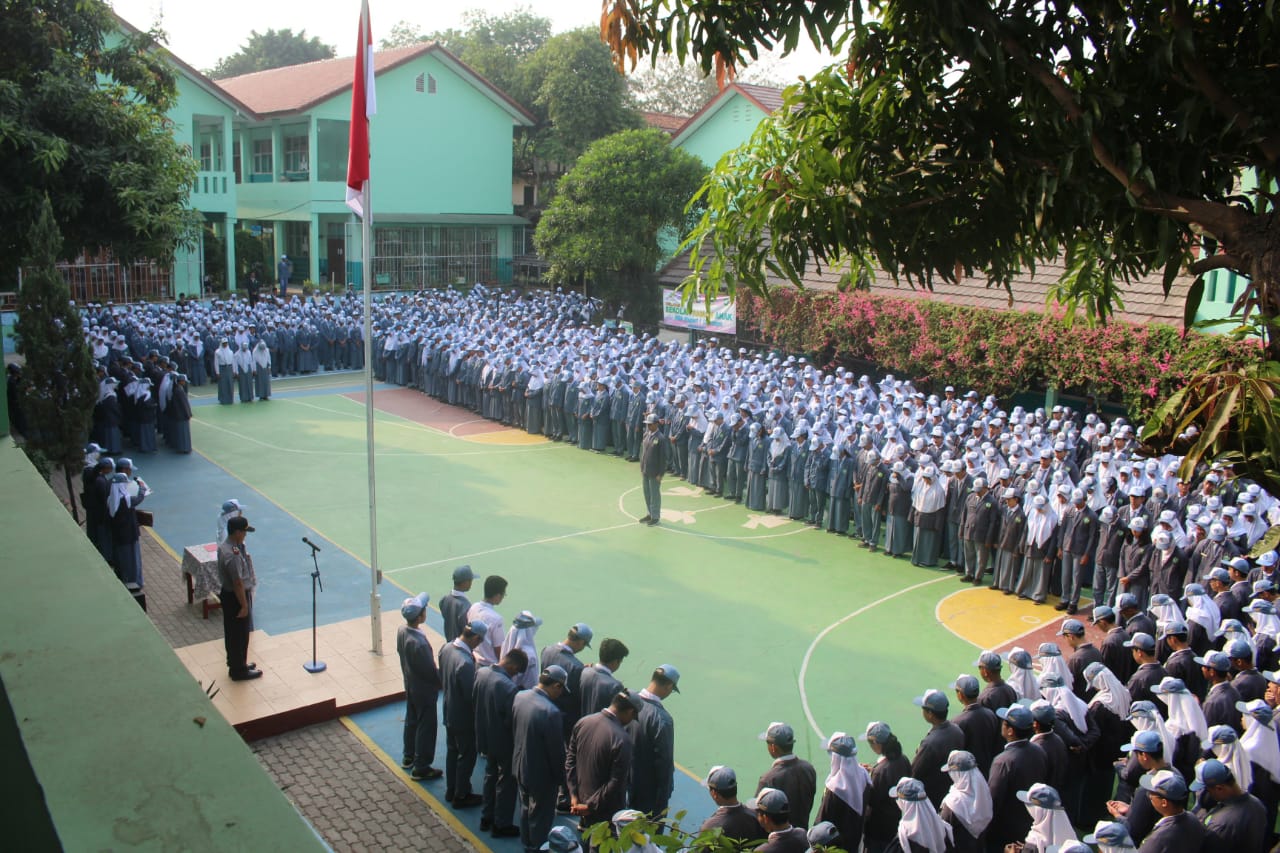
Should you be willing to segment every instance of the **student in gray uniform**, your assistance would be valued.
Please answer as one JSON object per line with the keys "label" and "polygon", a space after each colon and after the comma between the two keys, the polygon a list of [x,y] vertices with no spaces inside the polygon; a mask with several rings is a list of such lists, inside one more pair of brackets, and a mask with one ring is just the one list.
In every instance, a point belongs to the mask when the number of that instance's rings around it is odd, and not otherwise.
{"label": "student in gray uniform", "polygon": [[585,716],[574,725],[566,753],[566,782],[570,798],[570,813],[579,817],[581,826],[585,828],[610,819],[617,812],[626,807],[628,778],[632,767],[633,747],[627,729],[637,718],[644,704],[640,697],[622,690],[612,700],[610,706],[599,712]]}
{"label": "student in gray uniform", "polygon": [[1230,768],[1217,759],[1210,759],[1200,764],[1190,789],[1198,794],[1195,817],[1207,829],[1206,849],[1215,853],[1238,853],[1249,850],[1264,850],[1267,839],[1266,809],[1261,801],[1242,789]]}
{"label": "student in gray uniform", "polygon": [[529,664],[527,656],[521,649],[513,649],[506,653],[498,664],[480,668],[476,674],[474,692],[477,752],[485,758],[485,770],[482,794],[483,799],[480,823],[481,831],[490,830],[495,838],[516,837],[521,833],[514,821],[517,788],[512,768],[514,744],[512,737],[513,705],[518,689],[514,679],[525,672]]}
{"label": "student in gray uniform", "polygon": [[552,666],[540,674],[537,687],[517,694],[513,704],[513,734],[514,738],[513,771],[519,786],[521,841],[526,853],[533,853],[545,842],[555,820],[557,791],[565,782],[565,748],[561,715],[554,702],[564,690],[568,676],[560,666]]}
{"label": "student in gray uniform", "polygon": [[424,621],[429,597],[425,592],[404,601],[400,611],[406,623],[398,628],[397,646],[406,697],[403,734],[402,768],[410,769],[413,780],[438,779],[443,772],[432,766],[435,754],[438,723],[437,714],[437,701],[442,684],[432,648],[421,628]]}
{"label": "student in gray uniform", "polygon": [[598,712],[609,705],[613,696],[623,689],[623,684],[614,675],[630,651],[625,644],[613,638],[606,638],[601,642],[597,663],[584,667],[579,677],[580,711],[582,715]]}
{"label": "student in gray uniform", "polygon": [[761,789],[753,800],[748,803],[748,807],[756,811],[757,819],[767,836],[765,842],[756,849],[757,853],[805,853],[810,848],[805,828],[794,825],[788,797],[784,791],[767,787]]}
{"label": "student in gray uniform", "polygon": [[662,664],[654,670],[649,685],[637,694],[645,702],[631,731],[633,743],[633,760],[630,791],[630,807],[656,817],[660,816],[667,810],[674,784],[674,720],[663,704],[673,692],[678,693],[679,672],[669,664]]}
{"label": "student in gray uniform", "polygon": [[439,605],[443,623],[443,635],[447,643],[453,642],[461,632],[471,603],[465,594],[470,590],[474,580],[478,577],[468,564],[456,567],[452,574],[453,589],[442,598]]}
{"label": "student in gray uniform", "polygon": [[766,789],[779,789],[786,795],[791,824],[807,830],[816,792],[816,772],[812,764],[794,754],[795,733],[792,727],[784,722],[773,722],[760,737],[766,743],[769,754],[774,760],[771,767],[759,778],[757,796],[762,795]]}
{"label": "student in gray uniform", "polygon": [[699,832],[720,828],[725,837],[744,843],[763,839],[767,836],[754,813],[737,799],[738,784],[735,771],[729,767],[718,765],[711,768],[704,783],[717,807],[716,811],[704,821]]}
{"label": "student in gray uniform", "polygon": [[445,772],[446,780],[446,799],[456,808],[470,808],[482,804],[484,798],[472,792],[471,779],[476,761],[476,715],[474,701],[474,684],[477,666],[474,651],[489,630],[484,622],[476,620],[463,627],[460,636],[441,650],[439,666],[442,678],[444,697],[443,705],[447,747]]}

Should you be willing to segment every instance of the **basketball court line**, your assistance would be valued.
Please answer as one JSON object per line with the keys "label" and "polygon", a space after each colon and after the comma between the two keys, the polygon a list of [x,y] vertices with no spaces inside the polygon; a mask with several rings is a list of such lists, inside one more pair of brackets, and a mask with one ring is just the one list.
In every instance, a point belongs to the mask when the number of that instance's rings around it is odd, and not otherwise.
{"label": "basketball court line", "polygon": [[573,532],[545,538],[512,544],[479,552],[453,556],[437,560],[410,565],[384,571],[384,576],[413,569],[424,568],[455,561],[463,561],[474,558],[530,546],[545,544],[562,540],[620,529],[632,527],[635,521],[592,529]]}
{"label": "basketball court line", "polygon": [[813,654],[823,639],[833,631],[858,616],[887,602],[918,589],[950,579],[948,576],[942,576],[910,586],[884,596],[859,608],[826,627],[812,641],[803,658],[797,680],[802,708],[811,728],[825,744],[826,736],[818,725],[809,704],[805,683],[808,669]]}
{"label": "basketball court line", "polygon": [[[812,531],[808,526],[802,526],[797,529],[775,534],[729,536],[699,533],[695,531],[688,530],[668,524],[662,524],[659,529],[673,533],[692,536],[703,539],[729,541],[754,541],[791,536]],[[638,521],[639,517],[633,515],[624,508],[623,502],[626,497],[642,488],[638,486],[627,490],[618,497],[618,509],[620,513],[634,521]],[[720,509],[738,505],[733,502],[727,502],[719,506],[707,508],[700,510],[689,510],[693,514],[714,509]]]}
{"label": "basketball court line", "polygon": [[[935,620],[954,636],[966,643],[980,650],[995,649],[1015,644],[1024,638],[1052,627],[1070,617],[1065,612],[1053,611],[1053,615],[1046,619],[1013,636],[986,647],[952,628],[948,620],[943,617],[942,612],[945,602],[957,596],[976,592],[976,589],[961,589],[943,597],[935,606]],[[1092,600],[1082,595],[1080,609],[1085,609],[1092,604]],[[1007,605],[1016,605],[1017,601],[1009,601]],[[1007,603],[997,600],[998,605]],[[1020,621],[1026,624],[1025,619]]]}

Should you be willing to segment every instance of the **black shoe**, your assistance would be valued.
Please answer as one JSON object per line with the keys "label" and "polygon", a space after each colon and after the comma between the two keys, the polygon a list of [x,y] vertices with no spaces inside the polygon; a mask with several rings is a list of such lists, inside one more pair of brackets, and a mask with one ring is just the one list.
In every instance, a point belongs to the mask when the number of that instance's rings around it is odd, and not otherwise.
{"label": "black shoe", "polygon": [[479,823],[479,827],[481,831],[489,831],[492,827],[492,819],[488,818],[481,818]]}
{"label": "black shoe", "polygon": [[481,805],[483,801],[483,796],[473,793],[465,796],[454,799],[451,803],[455,809],[466,809],[475,807]]}
{"label": "black shoe", "polygon": [[1067,607],[1066,611],[1068,615],[1076,615],[1078,611],[1077,605],[1072,604]]}
{"label": "black shoe", "polygon": [[499,827],[492,830],[492,836],[496,838],[512,838],[520,836],[520,828],[514,824],[509,826]]}
{"label": "black shoe", "polygon": [[410,769],[413,765],[414,761],[414,757],[410,756],[402,758],[401,767],[404,769]]}
{"label": "black shoe", "polygon": [[262,677],[263,672],[255,669],[249,669],[242,673],[238,674],[234,673],[230,675],[231,681],[244,681],[256,679]]}
{"label": "black shoe", "polygon": [[567,815],[572,813],[571,806],[571,802],[567,800],[558,801],[556,807],[557,813]]}
{"label": "black shoe", "polygon": [[411,774],[411,778],[415,781],[434,780],[443,777],[443,771],[433,767],[428,767],[420,771],[415,769]]}
{"label": "black shoe", "polygon": [[649,526],[655,526],[659,524],[659,519],[651,518],[646,524]]}
{"label": "black shoe", "polygon": [[638,523],[646,524],[653,519],[651,515],[646,515],[638,520]]}
{"label": "black shoe", "polygon": [[1070,606],[1066,601],[1061,601],[1053,607],[1058,611],[1065,611]]}

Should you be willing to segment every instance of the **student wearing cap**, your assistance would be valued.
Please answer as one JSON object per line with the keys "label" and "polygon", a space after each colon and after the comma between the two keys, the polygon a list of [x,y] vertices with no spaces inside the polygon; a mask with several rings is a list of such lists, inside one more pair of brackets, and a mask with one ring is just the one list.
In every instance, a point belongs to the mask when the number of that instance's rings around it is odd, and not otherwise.
{"label": "student wearing cap", "polygon": [[1032,502],[1032,510],[1028,513],[1024,561],[1014,590],[1020,599],[1029,599],[1038,604],[1043,604],[1048,596],[1051,567],[1057,550],[1057,539],[1058,517],[1049,506],[1043,495],[1037,495]]}
{"label": "student wearing cap", "polygon": [[579,853],[582,849],[580,841],[572,829],[566,826],[555,826],[549,832],[546,840],[538,849],[552,853]]}
{"label": "student wearing cap", "polygon": [[633,744],[633,756],[630,795],[630,806],[658,818],[666,811],[674,785],[674,720],[663,703],[674,692],[678,692],[679,672],[671,664],[662,664],[653,671],[648,687],[639,691],[638,697],[642,702],[635,725],[630,728]]}
{"label": "student wearing cap", "polygon": [[1225,652],[1211,651],[1193,659],[1199,665],[1207,687],[1206,694],[1201,706],[1208,726],[1212,728],[1221,725],[1231,726],[1238,734],[1243,734],[1243,725],[1235,705],[1242,699],[1231,681],[1231,660]]}
{"label": "student wearing cap", "polygon": [[1212,648],[1216,635],[1221,623],[1221,614],[1217,605],[1207,593],[1204,586],[1198,583],[1190,583],[1184,589],[1184,594],[1187,605],[1186,616],[1188,627],[1188,641],[1195,654],[1202,656]]}
{"label": "student wearing cap", "polygon": [[1097,605],[1093,610],[1092,621],[1103,634],[1101,648],[1097,650],[1102,652],[1102,660],[1121,682],[1128,681],[1134,670],[1133,655],[1124,646],[1125,640],[1130,638],[1128,632],[1117,623],[1116,612],[1105,605]]}
{"label": "student wearing cap", "polygon": [[584,715],[602,710],[610,704],[613,696],[623,689],[623,684],[614,675],[630,652],[625,644],[613,638],[605,638],[600,645],[597,663],[584,667],[579,676],[579,686],[580,698],[578,706],[580,715]]}
{"label": "student wearing cap", "polygon": [[1071,498],[1063,512],[1059,527],[1059,543],[1058,556],[1061,561],[1061,600],[1055,609],[1067,611],[1071,616],[1077,612],[1081,588],[1086,577],[1091,574],[1090,559],[1096,548],[1098,531],[1097,516],[1087,504],[1084,490],[1074,489],[1071,493]]}
{"label": "student wearing cap", "polygon": [[1144,775],[1141,780],[1142,789],[1160,818],[1140,844],[1139,853],[1181,853],[1201,850],[1206,834],[1206,828],[1195,817],[1186,811],[1189,795],[1187,783],[1176,771],[1161,770]]}
{"label": "student wearing cap", "polygon": [[1136,844],[1129,835],[1127,828],[1123,822],[1102,820],[1097,823],[1093,832],[1085,836],[1082,841],[1088,844],[1096,845],[1102,853],[1136,853]]}
{"label": "student wearing cap", "polygon": [[980,771],[984,774],[989,771],[991,762],[1003,746],[1000,721],[994,712],[979,701],[979,682],[973,675],[961,674],[951,686],[962,708],[953,721],[963,734],[964,749],[973,755]]}
{"label": "student wearing cap", "polygon": [[1207,834],[1205,848],[1210,853],[1237,853],[1250,850],[1264,850],[1269,840],[1266,809],[1262,802],[1243,789],[1230,768],[1217,759],[1209,759],[1200,764],[1189,789],[1198,794],[1194,816],[1205,828]]}
{"label": "student wearing cap", "polygon": [[984,832],[992,817],[992,802],[988,784],[971,751],[952,751],[943,767],[953,781],[951,787],[944,799],[939,814],[942,820],[951,826],[954,853],[979,853],[986,848],[980,843]]}
{"label": "student wearing cap", "polygon": [[1090,663],[1103,663],[1103,656],[1100,650],[1087,640],[1085,627],[1082,621],[1070,617],[1063,622],[1057,635],[1063,637],[1072,650],[1070,658],[1065,662],[1072,677],[1071,688],[1077,697],[1083,700],[1088,698],[1089,688],[1084,674]]}
{"label": "student wearing cap", "polygon": [[413,780],[438,779],[443,773],[432,766],[435,754],[438,721],[437,714],[437,701],[442,684],[431,645],[421,627],[425,619],[429,596],[425,592],[405,600],[400,610],[406,624],[398,627],[396,644],[406,697],[403,733],[402,767],[410,769]]}
{"label": "student wearing cap", "polygon": [[570,813],[579,817],[581,830],[607,819],[626,805],[633,755],[633,744],[626,728],[636,720],[644,704],[638,696],[624,690],[615,695],[608,708],[583,717],[573,727],[566,753],[566,780],[570,801]]}
{"label": "student wearing cap", "polygon": [[564,715],[567,738],[578,720],[584,715],[581,710],[581,679],[584,669],[584,663],[576,656],[589,646],[593,635],[592,629],[585,623],[579,622],[570,627],[564,640],[547,646],[541,652],[540,663],[542,670],[553,664],[560,665],[569,674],[568,689],[556,703]]}
{"label": "student wearing cap", "polygon": [[783,722],[773,722],[759,738],[765,741],[769,755],[774,759],[772,764],[759,779],[757,793],[769,788],[779,789],[786,794],[792,823],[799,827],[807,829],[816,792],[817,774],[812,764],[794,754],[795,735],[792,726]]}
{"label": "student wearing cap", "polygon": [[910,763],[905,757],[901,744],[887,723],[876,721],[868,725],[862,737],[878,757],[875,763],[868,767],[870,782],[865,799],[864,830],[864,842],[867,853],[882,853],[896,836],[901,813],[890,793],[898,780],[910,774]]}
{"label": "student wearing cap", "polygon": [[[521,648],[530,660],[538,660],[538,652],[536,646],[536,633],[543,620],[527,610],[522,610],[514,619],[511,627],[501,645],[499,654],[504,654],[514,648]],[[536,682],[536,676],[531,670],[516,679],[518,686],[522,689],[531,689]]]}
{"label": "student wearing cap", "polygon": [[1026,515],[1021,505],[1021,499],[1016,489],[1005,487],[1002,493],[1002,499],[1004,506],[1002,510],[1000,531],[996,544],[995,571],[991,588],[999,590],[1007,595],[1012,595],[1025,554],[1026,526]]}
{"label": "student wearing cap", "polygon": [[247,661],[248,644],[252,628],[252,609],[256,580],[252,559],[247,550],[246,543],[247,532],[256,532],[243,515],[228,520],[228,536],[217,548],[217,563],[221,585],[219,596],[222,606],[225,645],[229,675],[233,681],[253,680],[263,675],[256,665]]}
{"label": "student wearing cap", "polygon": [[1263,698],[1267,689],[1267,680],[1254,666],[1254,651],[1248,642],[1241,638],[1228,643],[1225,650],[1231,662],[1233,671],[1232,682],[1242,701],[1247,702]]}
{"label": "student wearing cap", "polygon": [[484,582],[484,597],[482,601],[472,604],[467,611],[465,619],[467,623],[483,622],[487,628],[475,653],[479,665],[485,666],[491,665],[499,660],[498,649],[505,637],[504,619],[495,609],[505,600],[508,584],[506,579],[499,575],[489,575]]}
{"label": "student wearing cap", "polygon": [[828,740],[826,748],[830,756],[831,765],[815,820],[819,824],[826,822],[835,827],[835,839],[829,845],[848,851],[858,851],[862,841],[867,789],[871,783],[869,773],[857,762],[857,751],[854,738],[843,732],[836,732]]}
{"label": "student wearing cap", "polygon": [[1097,736],[1086,754],[1085,777],[1081,799],[1081,823],[1088,824],[1107,816],[1106,805],[1115,787],[1115,761],[1122,753],[1122,746],[1131,739],[1134,728],[1128,720],[1132,703],[1127,689],[1103,663],[1094,663],[1087,668],[1085,674],[1093,694],[1087,709],[1089,730],[1097,730]]}
{"label": "student wearing cap", "polygon": [[451,591],[441,599],[439,606],[443,623],[443,633],[446,643],[451,643],[461,632],[471,605],[466,593],[470,590],[474,580],[478,578],[469,565],[462,565],[455,568],[452,575],[453,586]]}
{"label": "student wearing cap", "polygon": [[1277,807],[1280,803],[1280,750],[1272,708],[1263,700],[1240,701],[1237,707],[1242,716],[1245,730],[1239,741],[1250,762],[1253,780],[1249,791],[1261,800],[1267,811],[1267,827],[1273,827],[1276,822]]}
{"label": "student wearing cap", "polygon": [[994,759],[988,779],[992,800],[992,818],[986,833],[986,848],[989,853],[1004,853],[1005,845],[1024,840],[1032,824],[1030,816],[1017,797],[1016,793],[1048,778],[1047,759],[1042,749],[1030,741],[1034,728],[1033,714],[1027,707],[1015,704],[996,712],[1002,720],[1002,734],[1006,742],[1004,749]]}
{"label": "student wearing cap", "polygon": [[719,765],[710,768],[705,784],[718,809],[702,823],[699,831],[703,832],[719,828],[726,838],[742,842],[748,842],[764,839],[766,835],[754,812],[739,801],[737,795],[737,778],[734,769]]}
{"label": "student wearing cap", "polygon": [[671,449],[666,437],[659,431],[659,420],[657,414],[651,413],[645,416],[645,433],[641,441],[639,459],[646,513],[639,521],[652,526],[659,523],[661,516],[661,481],[668,468],[667,452]]}
{"label": "student wearing cap", "polygon": [[957,531],[963,550],[963,579],[977,585],[982,582],[991,559],[991,553],[999,538],[1002,512],[984,477],[975,477],[972,482],[973,489],[963,499],[959,516]]}
{"label": "student wearing cap", "polygon": [[938,690],[930,689],[920,696],[914,698],[912,702],[922,709],[922,717],[932,727],[922,740],[912,762],[911,776],[924,784],[930,800],[936,807],[941,805],[942,800],[950,786],[950,778],[940,768],[952,750],[965,749],[965,734],[955,723],[948,721],[949,703],[946,694]]}
{"label": "student wearing cap", "polygon": [[513,649],[504,655],[500,663],[477,669],[474,690],[476,745],[477,753],[485,758],[480,825],[481,831],[491,830],[495,838],[519,836],[519,829],[514,822],[517,788],[512,767],[514,745],[512,733],[513,719],[513,704],[518,691],[515,679],[529,667],[527,655],[521,649]]}
{"label": "student wearing cap", "polygon": [[1132,593],[1126,592],[1117,596],[1116,610],[1124,627],[1130,638],[1137,633],[1145,633],[1154,637],[1158,632],[1158,625],[1142,607],[1139,598]]}
{"label": "student wearing cap", "polygon": [[1159,731],[1152,730],[1137,731],[1130,742],[1121,748],[1132,756],[1121,774],[1121,781],[1131,785],[1134,792],[1130,803],[1114,800],[1107,803],[1108,810],[1113,817],[1122,820],[1135,842],[1141,844],[1150,832],[1160,817],[1150,800],[1141,791],[1141,778],[1158,771],[1167,771],[1182,778],[1167,760],[1163,739]]}
{"label": "student wearing cap", "polygon": [[998,652],[987,650],[982,652],[974,665],[978,668],[978,673],[985,685],[978,697],[978,702],[994,713],[1000,709],[1014,704],[1018,698],[1017,691],[1002,678],[1003,660]]}
{"label": "student wearing cap", "polygon": [[1172,620],[1161,625],[1162,639],[1169,649],[1170,653],[1163,665],[1170,676],[1181,680],[1198,701],[1203,701],[1207,687],[1199,665],[1196,661],[1194,652],[1188,642],[1189,629],[1185,622],[1178,620]]}
{"label": "student wearing cap", "polygon": [[1221,566],[1215,566],[1203,578],[1208,581],[1210,591],[1213,595],[1213,602],[1218,610],[1220,621],[1231,619],[1239,620],[1242,614],[1242,607],[1239,601],[1231,591],[1232,580],[1230,572]]}
{"label": "student wearing cap", "polygon": [[922,782],[913,778],[901,778],[889,793],[897,801],[901,814],[896,837],[887,848],[888,853],[950,853],[953,849],[953,831],[951,825],[942,820],[935,808],[929,800]]}
{"label": "student wearing cap", "polygon": [[766,835],[766,840],[756,850],[765,853],[805,853],[810,848],[805,828],[795,826],[791,816],[791,808],[786,792],[772,788],[762,788],[747,806],[755,811],[758,821]]}
{"label": "student wearing cap", "polygon": [[1153,636],[1143,632],[1138,632],[1123,644],[1130,650],[1135,664],[1135,671],[1126,684],[1133,701],[1154,701],[1155,697],[1153,690],[1168,674],[1156,657],[1156,644]]}
{"label": "student wearing cap", "polygon": [[562,668],[553,665],[540,674],[537,686],[530,690],[518,692],[513,703],[512,724],[514,747],[512,768],[519,787],[521,840],[526,853],[537,850],[546,839],[555,820],[557,791],[565,782],[565,748],[561,715],[554,701],[566,687],[567,675]]}
{"label": "student wearing cap", "polygon": [[1114,602],[1118,583],[1118,571],[1120,555],[1126,532],[1117,520],[1114,506],[1107,504],[1098,511],[1098,533],[1093,557],[1094,573],[1092,588],[1095,602],[1100,603]]}
{"label": "student wearing cap", "polygon": [[1196,762],[1200,755],[1202,742],[1208,739],[1208,728],[1199,703],[1181,680],[1173,677],[1166,677],[1153,689],[1156,696],[1164,702],[1168,710],[1166,717],[1166,729],[1174,739],[1174,749],[1169,762],[1186,778],[1193,777]]}
{"label": "student wearing cap", "polygon": [[1140,609],[1145,607],[1149,595],[1151,579],[1151,564],[1153,548],[1149,534],[1147,518],[1143,515],[1137,515],[1128,522],[1129,536],[1121,549],[1120,560],[1118,572],[1120,589],[1135,596],[1137,605]]}
{"label": "student wearing cap", "polygon": [[1033,785],[1028,789],[1018,791],[1016,796],[1024,805],[1032,820],[1032,825],[1020,848],[1023,853],[1048,853],[1077,838],[1058,791],[1052,786],[1041,783]]}
{"label": "student wearing cap", "polygon": [[484,798],[472,792],[471,779],[477,756],[474,687],[478,661],[474,653],[485,637],[488,628],[481,620],[475,620],[464,627],[460,636],[441,649],[439,663],[444,696],[443,706],[446,735],[446,759],[445,763],[446,799],[456,808],[470,808],[481,804]]}

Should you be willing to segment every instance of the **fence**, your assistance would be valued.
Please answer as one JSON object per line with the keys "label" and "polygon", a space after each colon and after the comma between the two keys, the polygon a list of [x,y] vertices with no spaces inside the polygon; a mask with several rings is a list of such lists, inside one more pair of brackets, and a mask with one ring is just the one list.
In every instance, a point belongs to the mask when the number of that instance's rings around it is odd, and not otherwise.
{"label": "fence", "polygon": [[[181,293],[193,298],[204,296],[202,286],[203,268],[198,259],[174,264],[164,264],[146,261],[128,264],[116,262],[98,263],[61,262],[55,266],[71,290],[71,298],[80,304],[91,302],[105,302],[126,303],[140,301],[172,301]],[[29,275],[29,271],[24,270],[23,275]]]}

